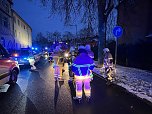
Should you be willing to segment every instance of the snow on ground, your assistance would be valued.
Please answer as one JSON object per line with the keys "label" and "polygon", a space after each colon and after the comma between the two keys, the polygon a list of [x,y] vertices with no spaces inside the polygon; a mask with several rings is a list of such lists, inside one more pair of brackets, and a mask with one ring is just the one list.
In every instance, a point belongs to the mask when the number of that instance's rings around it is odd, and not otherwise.
{"label": "snow on ground", "polygon": [[[152,73],[142,70],[134,68],[118,66],[116,66],[116,81],[114,83],[126,89],[130,92],[134,94],[143,99],[145,99],[151,102],[152,104]],[[105,77],[103,72],[101,72],[101,68],[93,68],[95,69],[93,71],[97,74],[103,77]]]}

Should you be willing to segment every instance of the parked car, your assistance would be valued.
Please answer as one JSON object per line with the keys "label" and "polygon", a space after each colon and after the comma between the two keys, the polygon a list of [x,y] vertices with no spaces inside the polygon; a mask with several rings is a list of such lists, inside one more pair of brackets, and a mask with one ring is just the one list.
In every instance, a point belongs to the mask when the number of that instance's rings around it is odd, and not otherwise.
{"label": "parked car", "polygon": [[0,44],[0,85],[4,85],[2,84],[8,83],[12,85],[13,85],[17,82],[19,71],[19,66],[17,62],[12,59],[4,47]]}
{"label": "parked car", "polygon": [[12,52],[12,58],[16,61],[18,62],[19,66],[30,66],[29,60],[30,52],[28,48],[20,48],[22,49],[14,52]]}

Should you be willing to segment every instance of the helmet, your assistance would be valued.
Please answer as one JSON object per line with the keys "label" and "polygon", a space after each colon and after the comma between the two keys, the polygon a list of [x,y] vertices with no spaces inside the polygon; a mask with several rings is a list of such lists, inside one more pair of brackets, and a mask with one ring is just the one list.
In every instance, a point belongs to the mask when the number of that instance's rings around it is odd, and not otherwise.
{"label": "helmet", "polygon": [[86,48],[82,45],[81,45],[77,48],[80,49],[84,49]]}
{"label": "helmet", "polygon": [[85,48],[87,51],[91,50],[91,47],[88,43],[85,47]]}
{"label": "helmet", "polygon": [[82,45],[80,46],[79,46],[78,50],[78,54],[83,53],[87,53],[87,51],[86,51],[84,46]]}
{"label": "helmet", "polygon": [[103,49],[104,53],[109,52],[111,51],[107,48],[105,48]]}

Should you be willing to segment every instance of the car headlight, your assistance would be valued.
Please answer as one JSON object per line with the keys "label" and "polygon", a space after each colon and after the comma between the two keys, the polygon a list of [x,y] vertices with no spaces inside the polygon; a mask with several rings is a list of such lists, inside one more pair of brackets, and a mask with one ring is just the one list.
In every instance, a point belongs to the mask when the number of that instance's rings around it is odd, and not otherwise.
{"label": "car headlight", "polygon": [[70,55],[67,53],[65,53],[64,56],[67,57]]}
{"label": "car headlight", "polygon": [[18,57],[20,55],[18,53],[14,53],[13,55],[14,57]]}
{"label": "car headlight", "polygon": [[24,57],[24,60],[27,60],[29,58]]}

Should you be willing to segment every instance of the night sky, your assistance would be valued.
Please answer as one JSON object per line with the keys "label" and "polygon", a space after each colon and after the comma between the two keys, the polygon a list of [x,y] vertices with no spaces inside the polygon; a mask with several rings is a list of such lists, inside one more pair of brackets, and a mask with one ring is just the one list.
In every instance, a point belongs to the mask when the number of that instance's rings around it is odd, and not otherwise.
{"label": "night sky", "polygon": [[[39,2],[38,1],[40,0],[33,0],[33,2],[32,2],[28,0],[13,0],[14,2],[13,9],[28,23],[32,28],[32,37],[35,38],[36,34],[39,32],[41,32],[45,34],[47,30],[48,31],[51,32],[58,31],[62,33],[66,32],[64,31],[69,31],[73,33],[74,34],[75,34],[75,30],[76,31],[74,26],[70,27],[66,27],[65,28],[64,23],[65,22],[61,21],[61,17],[59,16],[57,16],[49,18],[48,19],[49,15],[48,9],[47,9],[43,7],[42,8]],[[78,29],[82,27],[80,25],[79,23]]]}

